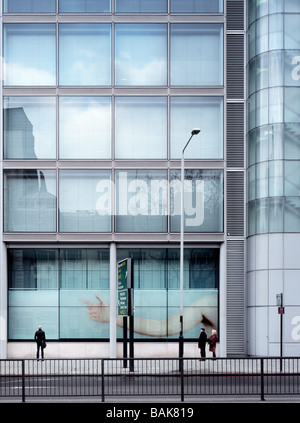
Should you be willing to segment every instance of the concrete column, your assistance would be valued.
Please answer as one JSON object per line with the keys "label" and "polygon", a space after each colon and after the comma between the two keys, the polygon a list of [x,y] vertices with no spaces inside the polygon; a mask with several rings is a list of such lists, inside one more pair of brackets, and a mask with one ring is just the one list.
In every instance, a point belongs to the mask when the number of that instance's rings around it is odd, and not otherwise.
{"label": "concrete column", "polygon": [[227,352],[226,348],[227,342],[227,326],[226,321],[227,323],[226,302],[226,279],[227,281],[226,272],[226,243],[222,243],[220,247],[219,268],[220,268],[219,283],[219,317],[220,319],[219,324],[220,340],[219,338],[220,352],[220,357],[226,357]]}
{"label": "concrete column", "polygon": [[110,358],[116,358],[116,318],[117,286],[117,267],[116,248],[116,244],[111,242],[110,247]]}
{"label": "concrete column", "polygon": [[6,264],[7,260],[6,247],[4,243],[1,243],[0,254],[0,270],[1,268],[0,277],[0,359],[7,359],[7,319],[8,315],[7,310],[7,300],[8,296],[7,287],[7,266]]}

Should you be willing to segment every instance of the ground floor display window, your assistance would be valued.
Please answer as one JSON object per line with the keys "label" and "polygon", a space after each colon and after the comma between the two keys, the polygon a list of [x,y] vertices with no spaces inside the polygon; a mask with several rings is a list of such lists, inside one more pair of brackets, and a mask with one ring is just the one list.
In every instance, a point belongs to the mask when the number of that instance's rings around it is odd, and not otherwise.
{"label": "ground floor display window", "polygon": [[[8,334],[10,340],[31,340],[37,327],[40,323],[47,333],[48,340],[108,340],[110,329],[110,288],[110,256],[108,248],[102,249],[67,248],[57,249],[13,248],[8,250],[8,277],[9,281],[8,302],[9,319]],[[180,278],[179,248],[135,248],[131,249],[119,248],[117,252],[117,261],[132,257],[134,270],[134,301],[135,339],[146,340],[177,339],[179,334]],[[186,339],[198,338],[201,325],[218,330],[219,256],[219,248],[184,248],[184,285],[183,289],[184,307],[184,335]],[[117,315],[117,337],[122,339],[122,317]]]}

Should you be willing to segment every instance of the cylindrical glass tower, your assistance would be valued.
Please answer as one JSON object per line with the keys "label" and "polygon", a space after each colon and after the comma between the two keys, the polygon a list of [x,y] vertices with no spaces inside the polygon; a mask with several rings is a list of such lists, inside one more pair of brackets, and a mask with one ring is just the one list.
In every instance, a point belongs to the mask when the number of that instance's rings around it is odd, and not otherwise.
{"label": "cylindrical glass tower", "polygon": [[284,355],[295,355],[299,351],[300,325],[300,256],[299,252],[300,238],[300,29],[300,2],[296,0],[249,0],[248,15],[249,47],[248,54],[248,119],[247,138],[248,152],[247,157],[248,179],[247,209],[248,215],[248,350],[251,355],[278,355],[280,348],[280,321],[276,302],[277,294],[283,294],[283,303],[285,310],[283,321],[283,333]]}

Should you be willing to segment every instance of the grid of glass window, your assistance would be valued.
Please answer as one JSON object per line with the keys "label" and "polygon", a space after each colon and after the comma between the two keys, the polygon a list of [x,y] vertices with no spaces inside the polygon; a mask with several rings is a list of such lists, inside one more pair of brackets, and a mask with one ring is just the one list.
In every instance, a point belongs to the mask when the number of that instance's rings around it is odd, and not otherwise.
{"label": "grid of glass window", "polygon": [[300,41],[298,28],[300,20],[300,13],[299,2],[290,0],[285,1],[258,3],[253,1],[249,1],[249,55],[248,144],[248,235],[272,232],[300,232],[299,198],[300,186],[299,174],[300,146],[299,142],[300,124],[300,104],[299,100],[300,88]]}
{"label": "grid of glass window", "polygon": [[[166,13],[168,9],[168,0],[80,0],[58,0],[58,13],[111,13],[113,6],[116,13]],[[170,13],[223,13],[223,0],[170,0]],[[56,0],[4,0],[4,13],[56,13]]]}
{"label": "grid of glass window", "polygon": [[[32,170],[4,170],[4,232],[111,232],[114,223],[114,231],[134,233],[143,232],[179,232],[181,180],[179,171],[171,170],[169,183],[167,170],[146,170],[132,169],[116,170],[114,182],[111,170],[58,170]],[[223,232],[223,170],[192,170],[186,169],[184,185],[185,193],[185,232]],[[115,195],[115,208],[111,199]],[[57,197],[57,177],[59,194]],[[59,225],[57,229],[57,214]]]}
{"label": "grid of glass window", "polygon": [[[17,248],[8,250],[9,305],[9,340],[32,339],[32,332],[37,320],[47,328],[47,338],[55,340],[60,339],[109,339],[109,308],[110,304],[109,287],[109,249],[54,249]],[[134,266],[136,339],[155,338],[177,338],[179,334],[174,334],[171,323],[173,315],[179,312],[179,249],[149,248],[121,249],[117,251],[118,260],[128,257],[133,258]],[[190,328],[185,334],[187,338],[198,338],[201,321],[205,316],[206,322],[217,329],[218,322],[219,250],[210,248],[186,248],[184,259],[184,273],[185,277],[184,292],[185,303],[188,313],[185,326]],[[117,336],[122,339],[122,317],[117,320],[118,329]],[[97,318],[93,318],[89,312],[92,308],[96,312]],[[152,333],[155,326],[156,334]]]}
{"label": "grid of glass window", "polygon": [[[193,127],[201,127],[201,141],[192,143],[186,154],[187,159],[223,160],[223,124],[224,104],[222,96],[182,95],[184,87],[223,87],[223,25],[218,23],[113,23],[110,16],[106,22],[12,23],[3,23],[4,79],[2,85],[13,93],[23,87],[32,95],[12,95],[4,97],[3,143],[5,160],[36,160],[36,169],[5,170],[4,232],[167,232],[178,231],[178,208],[175,203],[178,199],[178,179],[173,171],[152,170],[137,171],[129,169],[122,171],[62,170],[56,160],[96,160],[107,161],[106,169],[113,168],[111,160],[171,160],[180,158],[182,146]],[[207,171],[201,172],[191,171],[191,189],[191,208],[188,193],[185,210],[189,218],[188,232],[223,232],[222,171]],[[166,2],[156,1],[115,1],[114,13],[167,13]],[[93,1],[59,1],[60,13],[111,13],[112,3],[105,1],[97,2],[98,11],[93,10]],[[5,1],[4,13],[53,13],[54,4],[41,2]],[[210,7],[204,1],[174,2],[169,3],[173,12],[222,12],[222,2],[211,2]],[[39,160],[53,160],[53,168],[47,170],[40,166]],[[113,87],[127,87],[126,95],[113,94]],[[44,89],[57,87],[56,93],[45,97]],[[149,95],[142,95],[135,91],[137,87],[145,87]],[[201,203],[204,198],[206,203],[214,206],[213,213]],[[106,96],[92,91],[92,87],[106,91]],[[177,87],[171,96],[166,88],[171,86]],[[17,215],[24,210],[26,218],[19,220]],[[51,225],[43,222],[46,215],[51,217]],[[123,196],[127,202],[125,214]],[[126,184],[126,191],[121,190],[122,184]]]}
{"label": "grid of glass window", "polygon": [[[223,24],[189,23],[170,24],[170,30],[166,24],[115,23],[114,28],[115,45],[114,50],[114,82],[112,76],[112,26],[108,23],[58,23],[58,58],[56,48],[56,24],[46,23],[4,23],[4,86],[11,86],[89,86],[154,86],[168,86],[168,30],[170,39],[170,86],[223,86]],[[56,64],[58,59],[58,76],[56,74]]]}
{"label": "grid of glass window", "polygon": [[[137,96],[123,96],[94,96],[25,97],[4,97],[4,159],[11,159],[123,159],[168,159],[168,123],[170,119],[170,159],[181,158],[182,144],[193,127],[202,127],[201,140],[192,143],[186,153],[186,158],[210,159],[223,159],[223,98],[219,97]],[[58,108],[59,151],[56,153],[56,128],[57,110]]]}

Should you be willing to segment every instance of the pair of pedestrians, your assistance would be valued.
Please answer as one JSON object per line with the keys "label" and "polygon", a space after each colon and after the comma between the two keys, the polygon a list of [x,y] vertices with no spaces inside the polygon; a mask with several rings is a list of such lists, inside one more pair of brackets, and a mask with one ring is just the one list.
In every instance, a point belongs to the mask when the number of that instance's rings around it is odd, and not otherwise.
{"label": "pair of pedestrians", "polygon": [[216,344],[218,340],[217,330],[213,329],[212,328],[212,333],[210,337],[208,338],[204,328],[201,328],[200,335],[198,341],[198,348],[200,349],[201,361],[205,360],[206,354],[206,343],[210,344],[209,345],[209,351],[212,352],[212,356],[216,359]]}

